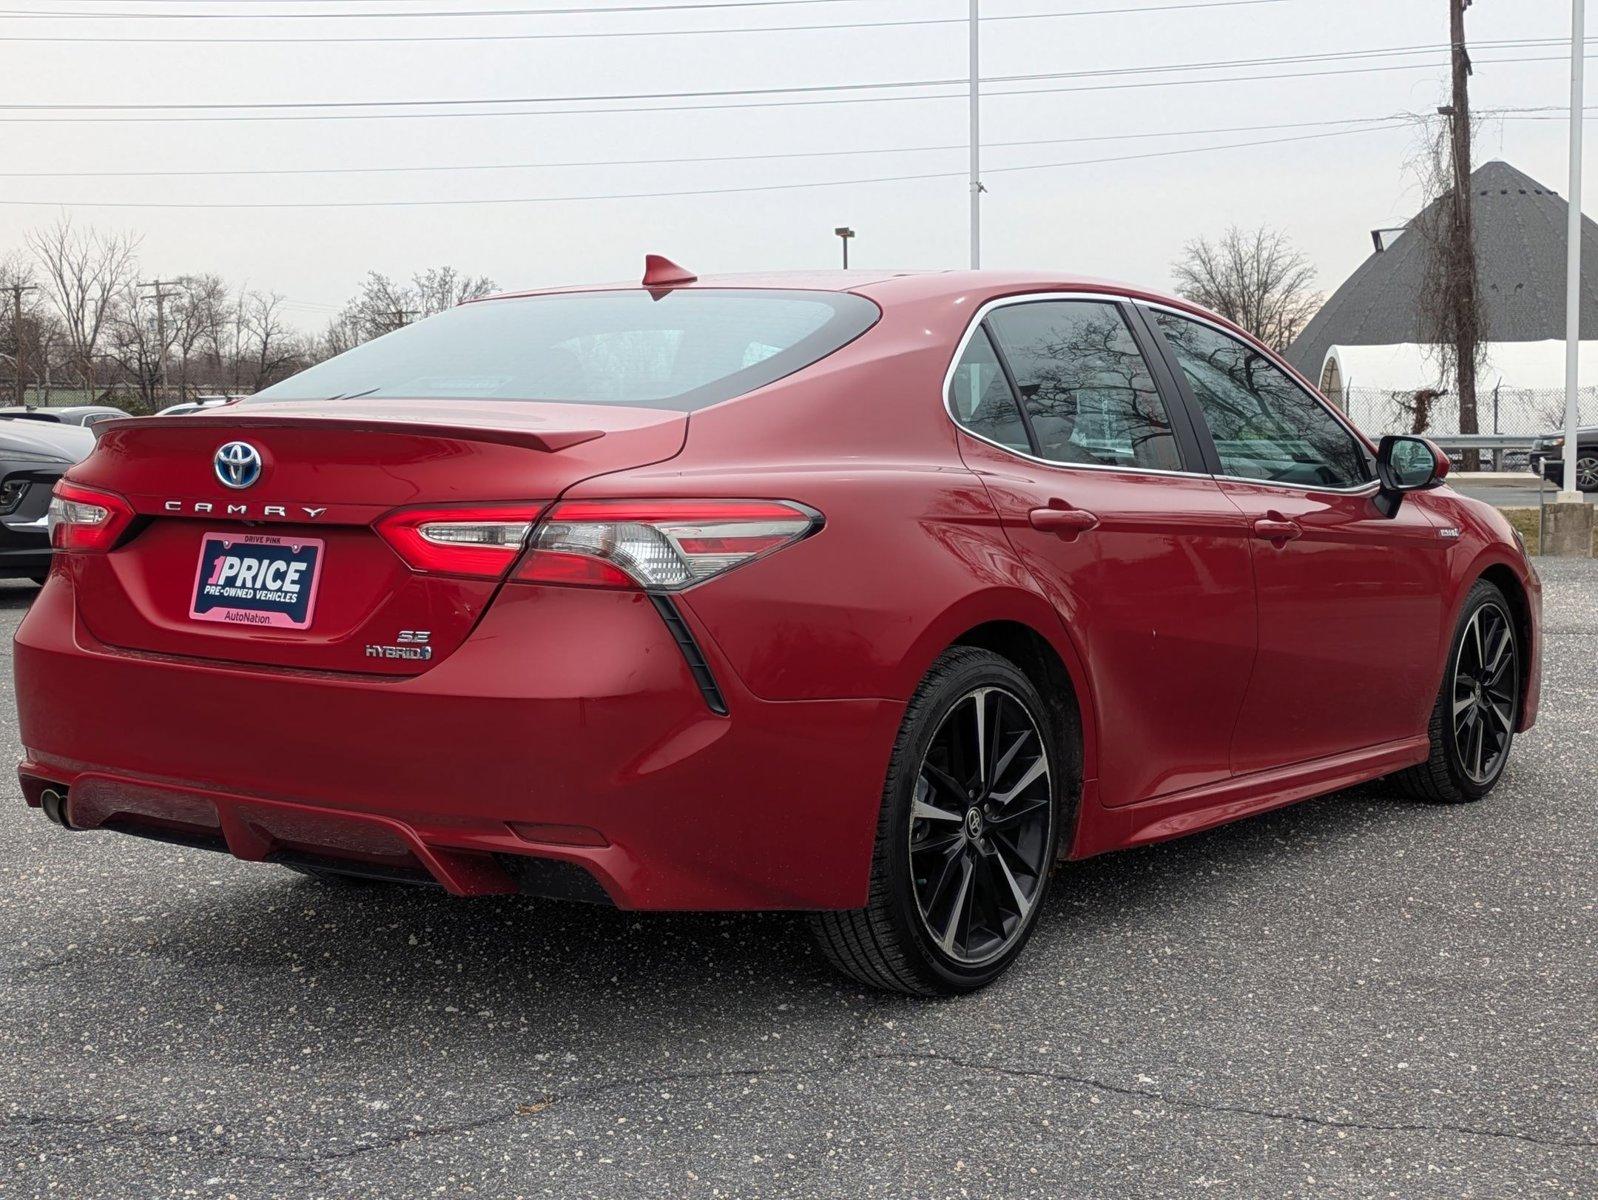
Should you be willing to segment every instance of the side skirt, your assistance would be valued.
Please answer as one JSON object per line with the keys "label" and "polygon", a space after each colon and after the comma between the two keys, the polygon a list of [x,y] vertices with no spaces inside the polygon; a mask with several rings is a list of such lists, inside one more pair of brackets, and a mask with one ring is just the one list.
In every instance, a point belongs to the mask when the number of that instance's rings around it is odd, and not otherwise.
{"label": "side skirt", "polygon": [[1123,807],[1106,808],[1097,803],[1097,788],[1091,784],[1084,788],[1083,819],[1079,821],[1076,839],[1067,857],[1074,859],[1172,839],[1372,780],[1424,761],[1430,749],[1427,737],[1418,736],[1267,771],[1257,772]]}

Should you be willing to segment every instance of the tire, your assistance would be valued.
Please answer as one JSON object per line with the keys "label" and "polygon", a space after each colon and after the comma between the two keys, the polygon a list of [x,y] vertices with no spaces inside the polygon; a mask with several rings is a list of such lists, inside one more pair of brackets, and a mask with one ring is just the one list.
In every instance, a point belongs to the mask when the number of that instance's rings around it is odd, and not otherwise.
{"label": "tire", "polygon": [[[838,970],[863,984],[914,995],[951,995],[978,990],[1004,973],[1025,946],[1044,904],[1060,837],[1067,783],[1052,711],[1026,676],[1011,661],[984,649],[956,646],[938,659],[912,697],[895,743],[883,792],[866,907],[857,910],[814,914],[810,923],[822,951]],[[985,732],[986,749],[977,750],[977,729]]]}
{"label": "tire", "polygon": [[[1500,588],[1485,580],[1478,580],[1468,595],[1451,643],[1441,687],[1428,724],[1430,752],[1427,760],[1392,777],[1408,795],[1425,801],[1456,804],[1481,800],[1497,786],[1512,749],[1514,726],[1520,715],[1523,649],[1510,606]],[[1507,661],[1495,668],[1500,648],[1507,654]],[[1484,656],[1488,661],[1478,668],[1477,660]]]}
{"label": "tire", "polygon": [[1578,455],[1576,470],[1577,490],[1584,492],[1598,491],[1598,455],[1589,452]]}

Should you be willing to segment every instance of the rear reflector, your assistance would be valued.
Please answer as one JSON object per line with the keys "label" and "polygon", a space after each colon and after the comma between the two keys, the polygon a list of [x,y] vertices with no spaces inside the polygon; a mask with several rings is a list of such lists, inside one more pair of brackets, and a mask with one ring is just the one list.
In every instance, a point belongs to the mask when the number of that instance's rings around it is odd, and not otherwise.
{"label": "rear reflector", "polygon": [[431,573],[490,578],[501,578],[520,553],[540,509],[537,505],[520,504],[399,509],[377,520],[375,529],[413,570]]}
{"label": "rear reflector", "polygon": [[114,546],[133,519],[134,513],[130,505],[119,495],[61,480],[54,487],[47,517],[51,546],[61,552],[104,552]]}
{"label": "rear reflector", "polygon": [[656,591],[678,591],[793,544],[820,528],[822,518],[815,511],[789,501],[706,500],[615,501],[598,500],[561,502],[537,528],[530,553],[515,575],[525,581],[575,586],[638,587]]}

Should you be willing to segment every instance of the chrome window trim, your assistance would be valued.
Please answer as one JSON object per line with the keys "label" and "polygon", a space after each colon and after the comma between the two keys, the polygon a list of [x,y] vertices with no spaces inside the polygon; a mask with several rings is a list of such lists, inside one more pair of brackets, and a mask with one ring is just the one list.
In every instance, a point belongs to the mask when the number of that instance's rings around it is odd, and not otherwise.
{"label": "chrome window trim", "polygon": [[[1209,480],[1216,478],[1207,472],[1098,464],[1062,463],[1017,450],[975,432],[963,424],[952,406],[953,376],[963,358],[970,341],[991,312],[1014,305],[1050,301],[1091,301],[1116,306],[1137,302],[1127,295],[1110,292],[1075,291],[1051,291],[1026,293],[996,298],[981,305],[970,319],[956,347],[943,381],[943,407],[952,424],[959,432],[1027,462],[1065,471],[1082,470],[1126,474],[1192,478]],[[1156,381],[1156,389],[1164,405],[1165,398]],[[1152,365],[1145,363],[1153,378]]]}
{"label": "chrome window trim", "polygon": [[[1317,393],[1302,386],[1290,369],[1266,348],[1253,346],[1246,341],[1241,343],[1253,349],[1263,349],[1267,360],[1280,371],[1291,384],[1321,406],[1362,448],[1370,449],[1364,435],[1338,410]],[[1341,495],[1352,495],[1368,491],[1374,493],[1380,489],[1379,480],[1373,480],[1351,487],[1315,487],[1298,483],[1217,474],[1211,477],[1221,481],[1246,483],[1312,493],[1317,492]],[[1234,341],[1239,341],[1237,332],[1214,320],[1168,304],[1131,298],[1131,303],[1143,309],[1165,312],[1211,328]],[[1197,415],[1204,420],[1202,411]]]}

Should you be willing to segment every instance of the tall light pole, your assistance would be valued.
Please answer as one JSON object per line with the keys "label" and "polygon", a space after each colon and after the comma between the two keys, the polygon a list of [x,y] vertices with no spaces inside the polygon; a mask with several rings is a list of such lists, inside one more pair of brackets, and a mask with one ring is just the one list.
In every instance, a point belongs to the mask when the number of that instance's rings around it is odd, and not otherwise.
{"label": "tall light pole", "polygon": [[842,266],[845,271],[849,266],[849,241],[856,236],[854,229],[846,227],[836,227],[834,232],[840,239],[842,243]]}
{"label": "tall light pole", "polygon": [[969,17],[969,49],[970,187],[970,267],[974,270],[981,266],[980,196],[983,190],[980,178],[980,66],[979,43],[979,0],[970,0]]}
{"label": "tall light pole", "polygon": [[1584,0],[1574,0],[1572,22],[1571,110],[1570,121],[1570,176],[1568,201],[1567,254],[1567,324],[1565,441],[1563,457],[1563,479],[1559,502],[1581,503],[1583,498],[1577,488],[1576,466],[1578,455],[1579,409],[1579,356],[1581,332],[1580,289],[1582,215],[1582,174],[1584,77]]}

